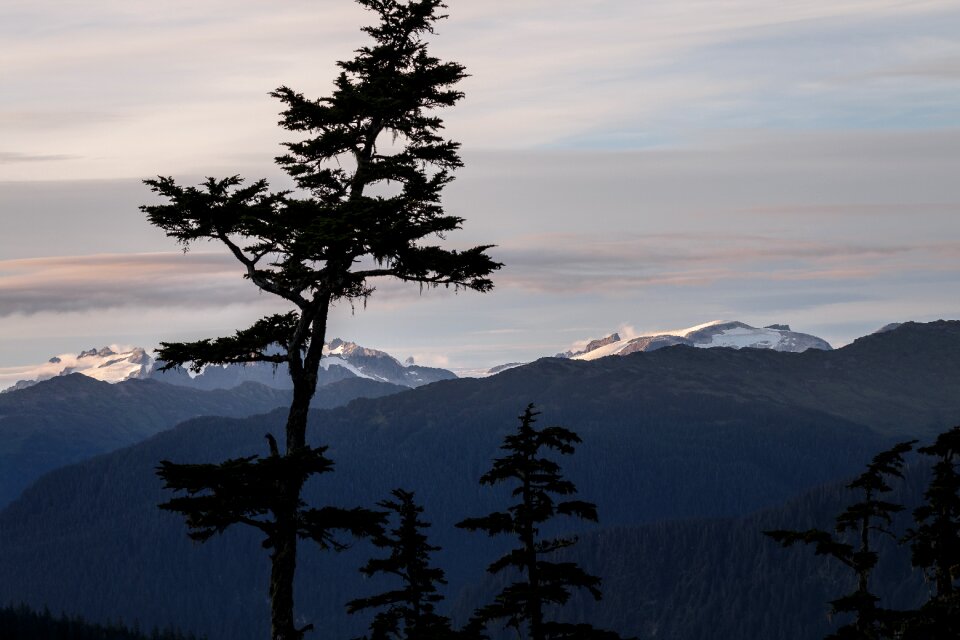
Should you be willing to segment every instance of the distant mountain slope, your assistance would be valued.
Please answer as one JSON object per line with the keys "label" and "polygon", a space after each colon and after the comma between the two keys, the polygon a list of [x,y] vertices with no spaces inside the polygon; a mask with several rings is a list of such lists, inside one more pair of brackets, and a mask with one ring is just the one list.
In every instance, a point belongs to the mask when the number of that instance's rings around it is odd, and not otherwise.
{"label": "distant mountain slope", "polygon": [[581,371],[592,378],[602,376],[607,384],[619,389],[618,378],[630,379],[635,388],[621,392],[641,394],[651,401],[685,390],[738,398],[744,401],[763,401],[821,411],[889,433],[931,433],[960,420],[960,325],[960,321],[940,321],[929,323],[906,323],[893,330],[866,336],[840,349],[831,351],[809,350],[802,353],[784,353],[771,350],[694,349],[683,345],[620,357],[595,360],[596,368],[574,360],[544,359],[530,365],[505,371],[497,376],[508,388],[527,367],[552,368],[558,371]]}
{"label": "distant mountain slope", "polygon": [[[50,379],[21,390],[0,395],[0,507],[5,505],[42,474],[52,469],[137,442],[189,418],[202,415],[216,415],[240,417],[268,411],[289,402],[288,392],[249,382],[232,390],[204,391],[173,386],[152,380],[130,380],[115,384],[109,384],[78,373]],[[320,389],[312,406],[319,408],[338,406],[358,397],[373,397],[396,392],[402,387],[354,378]]]}

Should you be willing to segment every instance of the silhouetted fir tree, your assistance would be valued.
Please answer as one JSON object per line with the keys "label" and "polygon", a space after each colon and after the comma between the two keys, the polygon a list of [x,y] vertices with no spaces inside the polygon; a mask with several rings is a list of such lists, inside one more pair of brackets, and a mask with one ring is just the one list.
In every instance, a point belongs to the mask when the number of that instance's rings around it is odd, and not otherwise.
{"label": "silhouetted fir tree", "polygon": [[935,590],[931,598],[917,611],[906,616],[907,630],[902,637],[909,639],[945,640],[960,637],[960,593],[957,583],[960,578],[960,474],[957,467],[960,462],[960,425],[938,436],[933,445],[917,449],[920,453],[934,458],[931,481],[924,495],[926,502],[913,511],[916,527],[910,530],[904,540],[910,544],[912,565],[923,570],[928,580],[932,582]]}
{"label": "silhouetted fir tree", "polygon": [[430,554],[441,549],[430,545],[424,531],[431,525],[420,518],[424,508],[416,504],[413,493],[396,488],[392,493],[395,499],[382,501],[377,505],[395,515],[398,521],[396,527],[375,542],[379,547],[389,550],[390,556],[371,559],[359,570],[367,576],[382,574],[399,579],[401,584],[396,588],[377,595],[356,599],[347,604],[350,614],[367,609],[384,609],[376,614],[371,624],[369,640],[449,640],[453,636],[449,619],[436,613],[435,605],[443,599],[437,586],[446,584],[443,569],[430,565]]}
{"label": "silhouetted fir tree", "polygon": [[787,548],[798,542],[815,545],[815,554],[833,557],[851,569],[856,576],[857,584],[855,591],[830,602],[833,613],[853,613],[855,617],[852,623],[843,626],[827,638],[842,640],[849,639],[876,639],[894,636],[899,626],[900,613],[878,607],[879,598],[870,591],[869,582],[871,574],[879,560],[874,543],[877,534],[895,537],[890,530],[894,515],[902,510],[904,506],[881,499],[881,495],[892,491],[887,481],[891,477],[902,478],[903,456],[911,450],[915,441],[898,444],[874,457],[866,471],[849,484],[847,488],[862,492],[863,500],[847,507],[836,519],[835,533],[813,528],[805,531],[776,530],[763,532]]}
{"label": "silhouetted fir tree", "polygon": [[506,481],[514,485],[512,495],[517,501],[505,510],[482,517],[465,519],[455,526],[472,531],[484,531],[491,536],[504,534],[516,537],[520,545],[489,565],[488,572],[495,574],[511,567],[524,578],[507,586],[496,596],[494,602],[477,610],[465,633],[466,637],[483,637],[482,629],[492,621],[505,620],[505,627],[513,627],[521,638],[524,632],[529,640],[590,639],[617,640],[619,634],[595,629],[590,625],[561,623],[545,620],[545,607],[566,604],[575,588],[586,589],[595,599],[600,600],[600,578],[590,575],[573,562],[552,562],[542,558],[576,543],[576,537],[542,538],[539,527],[559,514],[597,522],[598,516],[595,504],[577,500],[555,500],[554,496],[569,496],[576,493],[576,485],[562,477],[559,464],[543,456],[546,449],[564,455],[573,454],[580,439],[573,431],[556,426],[537,429],[534,425],[538,413],[531,403],[519,418],[520,423],[517,432],[506,437],[501,447],[508,455],[494,460],[492,469],[480,478],[481,484],[495,485]]}
{"label": "silhouetted fir tree", "polygon": [[306,509],[300,496],[306,478],[332,469],[323,448],[315,449],[306,444],[307,415],[316,387],[330,305],[369,297],[375,278],[390,277],[430,287],[442,285],[487,292],[493,285],[487,276],[500,266],[485,253],[488,245],[457,252],[429,244],[429,239],[460,228],[463,219],[444,213],[439,196],[461,163],[458,143],[445,139],[435,110],[453,105],[464,95],[453,87],[466,75],[462,66],[430,56],[425,40],[445,5],[439,0],[357,0],[379,17],[379,24],[362,29],[374,40],[351,60],[338,63],[340,70],[332,96],[312,101],[284,86],[271,93],[285,105],[280,125],[305,137],[286,144],[287,153],[275,159],[299,186],[299,192],[271,192],[265,179],[247,183],[238,176],[207,180],[198,187],[182,187],[168,176],[145,181],[167,204],[141,207],[152,223],[187,247],[198,241],[222,242],[243,266],[246,277],[261,290],[275,295],[292,305],[290,312],[266,317],[231,336],[186,343],[163,343],[158,355],[166,369],[186,365],[197,372],[207,365],[260,362],[286,365],[294,387],[282,453],[270,435],[271,456],[241,458],[218,465],[182,465],[164,461],[158,471],[168,488],[188,493],[161,506],[184,514],[195,538],[204,540],[238,522],[262,530],[272,563],[270,586],[272,635],[276,640],[300,639],[304,630],[294,627],[293,588],[298,538],[314,539],[330,549],[344,546],[332,536],[337,529],[365,535],[376,531],[380,517],[366,510]]}

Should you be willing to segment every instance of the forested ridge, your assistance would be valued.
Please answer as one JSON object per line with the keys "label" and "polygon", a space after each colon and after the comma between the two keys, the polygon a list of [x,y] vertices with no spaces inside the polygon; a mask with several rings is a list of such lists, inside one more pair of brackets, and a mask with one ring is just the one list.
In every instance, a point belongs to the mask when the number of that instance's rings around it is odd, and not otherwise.
{"label": "forested ridge", "polygon": [[4,640],[204,640],[191,634],[185,634],[177,630],[153,628],[150,632],[143,632],[135,621],[131,628],[119,622],[101,624],[88,622],[81,616],[54,615],[49,610],[35,611],[25,605],[0,607],[0,637]]}

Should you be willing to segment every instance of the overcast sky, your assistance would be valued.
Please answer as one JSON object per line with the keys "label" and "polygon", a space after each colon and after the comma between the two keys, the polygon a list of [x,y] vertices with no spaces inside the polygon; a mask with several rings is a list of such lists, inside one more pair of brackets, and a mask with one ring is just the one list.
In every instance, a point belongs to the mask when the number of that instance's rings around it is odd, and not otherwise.
{"label": "overcast sky", "polygon": [[[451,137],[462,141],[466,165],[445,196],[446,209],[467,219],[464,230],[449,237],[450,246],[495,243],[494,257],[505,263],[490,294],[431,292],[385,284],[365,307],[336,309],[329,333],[429,364],[461,368],[483,367],[555,353],[586,337],[684,327],[715,319],[737,319],[756,325],[786,323],[840,345],[892,321],[960,318],[960,8],[956,1],[814,0],[787,3],[759,0],[449,0],[449,15],[432,42],[435,54],[467,65],[466,100],[443,114]],[[140,180],[162,173],[185,181],[235,174],[285,183],[271,161],[289,134],[276,126],[279,104],[266,94],[281,83],[316,97],[329,93],[337,59],[349,58],[364,39],[358,28],[371,17],[348,0],[69,1],[7,0],[0,4],[0,364],[0,387],[10,383],[2,369],[44,361],[52,355],[115,343],[153,347],[159,342],[229,334],[278,306],[240,277],[241,270],[213,244],[184,255],[137,210],[151,198]]]}

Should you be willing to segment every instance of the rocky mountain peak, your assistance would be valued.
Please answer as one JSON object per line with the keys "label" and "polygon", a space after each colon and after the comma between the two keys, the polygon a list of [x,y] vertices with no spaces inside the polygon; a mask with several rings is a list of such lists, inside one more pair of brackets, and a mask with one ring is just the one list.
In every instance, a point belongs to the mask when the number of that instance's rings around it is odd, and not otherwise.
{"label": "rocky mountain peak", "polygon": [[621,338],[618,333],[615,332],[604,338],[593,340],[587,343],[587,344],[581,353],[588,353],[606,345],[621,341]]}

